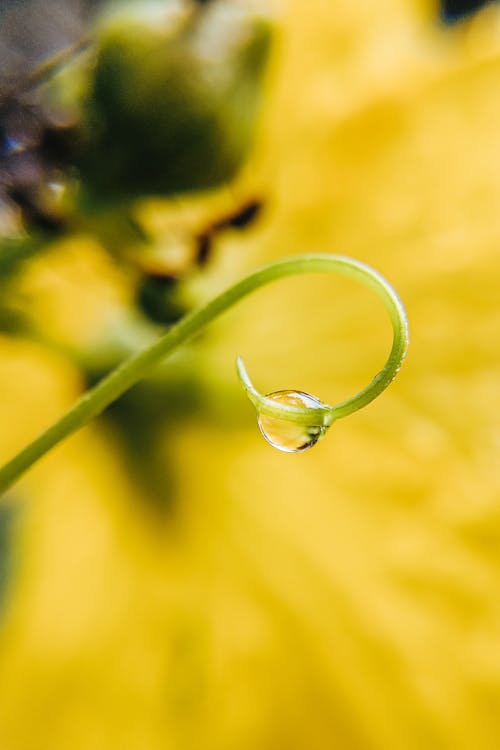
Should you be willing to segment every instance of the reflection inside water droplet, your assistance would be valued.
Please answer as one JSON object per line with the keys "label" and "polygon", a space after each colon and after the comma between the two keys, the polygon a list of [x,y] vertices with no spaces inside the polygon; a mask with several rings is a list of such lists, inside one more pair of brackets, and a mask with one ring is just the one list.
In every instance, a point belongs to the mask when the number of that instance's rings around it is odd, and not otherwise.
{"label": "reflection inside water droplet", "polygon": [[[324,434],[327,428],[324,424],[310,425],[299,424],[289,419],[260,414],[258,418],[258,424],[262,434],[269,444],[281,451],[291,453],[302,452],[312,447]],[[323,405],[319,399],[304,392],[292,390],[284,390],[267,394],[266,397],[281,404],[297,407],[308,408],[317,408]]]}

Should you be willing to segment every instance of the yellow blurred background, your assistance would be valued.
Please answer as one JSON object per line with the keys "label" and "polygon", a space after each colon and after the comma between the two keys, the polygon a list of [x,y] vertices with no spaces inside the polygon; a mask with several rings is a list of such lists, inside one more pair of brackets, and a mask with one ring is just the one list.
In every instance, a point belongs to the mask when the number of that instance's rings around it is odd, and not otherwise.
{"label": "yellow blurred background", "polygon": [[[267,201],[262,220],[247,232],[225,235],[208,270],[194,279],[189,294],[204,300],[264,261],[306,251],[341,252],[371,264],[393,283],[408,308],[412,338],[409,356],[395,384],[374,404],[335,425],[319,445],[304,455],[282,455],[262,441],[251,406],[235,381],[234,358],[241,353],[260,391],[300,388],[334,404],[362,388],[382,365],[390,345],[390,326],[378,299],[351,281],[310,276],[281,282],[259,292],[219,322],[168,367],[194,370],[201,405],[180,416],[157,438],[168,476],[168,495],[154,508],[134,479],[114,428],[101,419],[68,441],[27,474],[11,497],[18,506],[13,577],[8,589],[0,638],[0,750],[494,750],[500,746],[500,497],[499,348],[500,326],[500,8],[493,4],[455,29],[438,25],[435,5],[417,0],[290,2],[284,3],[256,151],[240,181],[222,200],[257,192]],[[5,460],[70,405],[83,386],[77,369],[65,356],[63,343],[110,325],[128,300],[127,280],[97,245],[75,240],[27,266],[19,287],[55,347],[3,337],[0,350],[0,450]]]}

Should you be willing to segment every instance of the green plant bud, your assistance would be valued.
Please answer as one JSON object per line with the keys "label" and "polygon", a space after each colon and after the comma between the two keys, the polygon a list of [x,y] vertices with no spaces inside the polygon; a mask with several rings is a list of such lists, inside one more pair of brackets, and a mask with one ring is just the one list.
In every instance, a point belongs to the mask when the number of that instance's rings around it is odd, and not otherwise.
{"label": "green plant bud", "polygon": [[270,45],[271,21],[256,10],[255,4],[236,0],[218,0],[202,4],[164,1],[128,4],[104,19],[98,33],[98,48],[93,78],[87,97],[83,130],[84,146],[80,166],[84,187],[84,198],[90,203],[114,202],[146,195],[164,195],[214,187],[232,178],[245,157],[252,139],[260,96],[262,77]]}

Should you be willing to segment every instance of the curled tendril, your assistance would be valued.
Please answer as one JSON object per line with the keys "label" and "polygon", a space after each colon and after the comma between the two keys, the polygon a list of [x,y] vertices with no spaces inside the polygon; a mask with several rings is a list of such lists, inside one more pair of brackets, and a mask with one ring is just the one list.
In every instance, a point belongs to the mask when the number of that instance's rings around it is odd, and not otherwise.
{"label": "curled tendril", "polygon": [[70,410],[0,469],[0,492],[5,491],[30,467],[57,444],[86,424],[147,374],[149,370],[187,340],[242,299],[260,287],[282,278],[307,273],[335,273],[358,279],[380,296],[390,314],[393,330],[393,344],[385,365],[367,387],[351,398],[335,406],[329,406],[318,401],[314,406],[301,406],[292,401],[287,403],[273,398],[274,394],[263,396],[254,388],[246,372],[242,360],[238,358],[238,371],[245,390],[260,414],[273,419],[281,419],[323,434],[333,421],[352,413],[371,402],[391,383],[399,370],[406,353],[408,342],[408,324],[403,306],[392,286],[376,271],[363,263],[341,255],[311,254],[292,257],[262,267],[201,307],[187,315],[154,343],[126,360],[78,400]]}
{"label": "curled tendril", "polygon": [[[243,387],[256,409],[259,416],[259,424],[264,437],[275,447],[286,452],[296,452],[305,450],[315,444],[326,432],[333,422],[356,411],[366,405],[379,395],[395,378],[406,355],[409,340],[406,314],[400,299],[392,287],[380,274],[370,267],[358,261],[342,256],[309,256],[314,266],[310,270],[320,270],[334,272],[356,278],[371,288],[382,298],[390,315],[393,328],[393,344],[388,358],[383,368],[364,389],[349,399],[334,406],[322,403],[317,399],[299,391],[281,391],[266,395],[260,394],[251,382],[241,357],[237,357],[237,371]],[[262,417],[267,417],[266,423],[272,426],[275,432],[294,424],[299,428],[294,436],[290,436],[290,428],[287,439],[281,443],[277,438],[271,438],[262,423]],[[293,438],[298,442],[293,448]]]}

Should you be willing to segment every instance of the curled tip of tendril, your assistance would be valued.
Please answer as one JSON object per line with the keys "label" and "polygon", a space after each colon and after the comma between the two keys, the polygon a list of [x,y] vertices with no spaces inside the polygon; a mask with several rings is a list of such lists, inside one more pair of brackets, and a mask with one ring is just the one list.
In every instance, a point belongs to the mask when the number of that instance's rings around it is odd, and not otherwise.
{"label": "curled tip of tendril", "polygon": [[241,357],[237,357],[237,369],[240,380],[247,395],[256,408],[260,431],[269,444],[281,451],[291,453],[302,452],[312,447],[322,438],[335,419],[348,415],[368,404],[382,392],[396,377],[406,356],[409,340],[408,323],[402,303],[392,286],[372,268],[352,259],[341,256],[331,256],[336,258],[337,271],[357,278],[370,287],[382,298],[391,318],[394,336],[391,351],[383,369],[377,373],[368,386],[353,397],[335,406],[323,403],[316,397],[299,390],[280,390],[263,395],[257,391],[249,377]]}
{"label": "curled tip of tendril", "polygon": [[316,397],[299,390],[282,390],[263,395],[258,392],[251,382],[242,359],[237,357],[237,369],[240,380],[249,398],[257,409],[259,428],[265,439],[274,447],[281,451],[291,453],[302,452],[312,447],[323,437],[333,420],[333,407],[323,403]]}

